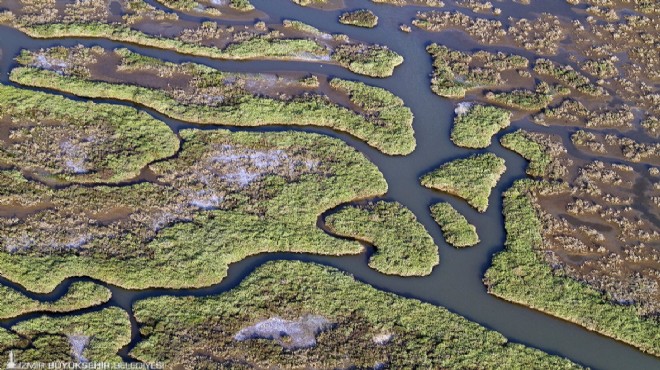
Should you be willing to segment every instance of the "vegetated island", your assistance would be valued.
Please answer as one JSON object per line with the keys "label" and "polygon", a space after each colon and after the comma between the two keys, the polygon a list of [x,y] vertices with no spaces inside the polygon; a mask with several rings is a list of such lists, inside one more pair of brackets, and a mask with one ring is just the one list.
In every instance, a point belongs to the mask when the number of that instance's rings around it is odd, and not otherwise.
{"label": "vegetated island", "polygon": [[463,369],[477,363],[486,368],[576,369],[581,368],[568,360],[509,342],[499,333],[490,331],[443,308],[379,291],[333,268],[295,261],[275,261],[261,266],[234,289],[221,295],[201,298],[191,297],[160,297],[136,302],[134,312],[144,338],[130,354],[143,362],[162,361],[169,367],[181,365],[197,368],[208,366],[234,366],[247,363],[260,367],[298,368],[302,366],[318,368],[336,368],[343,367],[370,368],[374,367]]}
{"label": "vegetated island", "polygon": [[10,330],[0,328],[0,352],[4,358],[9,358],[10,351],[13,355],[15,363],[21,363],[40,362],[44,363],[65,362],[85,363],[90,362],[123,363],[122,359],[117,354],[120,349],[128,345],[131,339],[131,324],[127,312],[115,307],[78,315],[73,314],[59,317],[44,316],[24,321],[12,326]]}
{"label": "vegetated island", "polygon": [[0,319],[7,319],[17,317],[25,314],[37,312],[69,312],[100,305],[110,300],[111,296],[111,291],[107,288],[92,282],[74,282],[69,287],[66,293],[60,298],[52,302],[44,302],[30,298],[15,290],[5,285],[0,285],[0,293],[3,298],[0,304]]}
{"label": "vegetated island", "polygon": [[180,147],[178,139],[168,126],[145,113],[132,108],[116,105],[74,101],[60,96],[0,85],[0,123],[7,132],[7,137],[0,137],[0,162],[9,167],[32,173],[44,180],[80,183],[116,183],[129,180],[138,176],[143,168],[150,163],[174,155]]}
{"label": "vegetated island", "polygon": [[440,202],[431,206],[431,215],[441,228],[444,237],[447,243],[455,247],[468,247],[478,244],[480,240],[475,226],[469,223],[465,217],[450,204],[446,202]]}
{"label": "vegetated island", "polygon": [[[178,53],[220,59],[239,60],[256,59],[308,61],[338,64],[354,72],[374,77],[386,77],[392,75],[394,68],[403,63],[403,57],[385,47],[352,41],[345,35],[330,35],[302,22],[287,20],[280,25],[267,26],[263,21],[247,26],[221,24],[214,21],[199,23],[180,19],[177,13],[169,12],[157,8],[141,0],[118,0],[120,10],[116,12],[109,2],[97,2],[91,7],[85,2],[67,4],[61,12],[55,5],[56,0],[31,0],[27,6],[23,6],[22,2],[10,3],[6,9],[0,12],[0,24],[7,24],[34,38],[58,38],[71,37],[100,38],[174,51]],[[165,36],[152,30],[167,29]]]}
{"label": "vegetated island", "polygon": [[425,175],[420,180],[422,185],[436,190],[443,191],[461,198],[465,200],[473,207],[480,212],[485,212],[488,207],[488,199],[492,190],[496,185],[501,175],[505,172],[506,168],[504,160],[491,153],[472,155],[471,157],[455,160],[445,164]]}
{"label": "vegetated island", "polygon": [[326,225],[332,232],[341,236],[354,238],[370,243],[376,248],[376,253],[369,259],[369,266],[382,273],[405,276],[420,276],[429,275],[434,267],[439,263],[438,249],[428,232],[411,211],[399,203],[393,202],[379,201],[362,205],[345,207],[327,217]]}
{"label": "vegetated island", "polygon": [[367,28],[373,28],[377,26],[378,22],[378,17],[371,11],[367,9],[358,9],[358,10],[342,13],[338,21],[343,24],[350,25]]}
{"label": "vegetated island", "polygon": [[[12,81],[25,85],[50,88],[90,98],[108,98],[134,102],[174,118],[193,123],[245,126],[278,125],[301,125],[324,126],[349,133],[388,154],[407,154],[414,150],[413,114],[400,98],[384,89],[356,82],[313,75],[288,75],[227,73],[203,65],[191,63],[175,64],[134,53],[126,49],[107,50],[96,47],[92,48],[78,47],[70,48],[56,47],[32,52],[24,50],[17,59],[24,67],[14,68],[10,77]],[[340,97],[338,103],[317,92],[321,82],[329,94]]]}
{"label": "vegetated island", "polygon": [[489,146],[493,137],[496,133],[510,125],[511,113],[504,109],[496,107],[469,103],[459,103],[455,110],[456,116],[455,116],[450,138],[456,145],[467,148],[485,148]]}
{"label": "vegetated island", "polygon": [[218,283],[226,276],[228,265],[258,253],[282,251],[333,255],[358,254],[364,249],[359,243],[331,237],[316,226],[319,215],[346,202],[383,195],[387,190],[387,184],[379,170],[360,153],[339,140],[320,135],[294,132],[270,133],[230,132],[225,130],[205,131],[188,129],[180,132],[183,147],[177,156],[150,165],[148,169],[151,181],[121,186],[71,186],[55,189],[25,178],[20,172],[8,170],[0,171],[0,204],[9,204],[21,214],[18,223],[2,217],[0,224],[0,270],[5,277],[35,292],[49,292],[63,280],[84,271],[87,276],[126,288],[143,289],[154,287],[180,288],[209,286]]}

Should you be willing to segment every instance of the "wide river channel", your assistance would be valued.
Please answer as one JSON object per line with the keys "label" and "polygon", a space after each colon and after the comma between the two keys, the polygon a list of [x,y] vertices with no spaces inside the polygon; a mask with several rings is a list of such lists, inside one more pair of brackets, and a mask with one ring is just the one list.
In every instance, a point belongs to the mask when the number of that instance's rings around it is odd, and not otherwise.
{"label": "wide river channel", "polygon": [[[287,0],[252,0],[253,4],[268,15],[265,22],[280,22],[285,19],[297,19],[331,33],[344,33],[358,40],[387,45],[404,57],[405,61],[389,79],[374,79],[356,75],[340,67],[315,63],[258,61],[237,62],[212,60],[104,40],[86,39],[36,40],[8,27],[0,27],[0,83],[9,84],[8,75],[21,48],[35,49],[57,45],[98,45],[108,48],[125,47],[144,54],[177,63],[189,61],[205,64],[224,71],[261,72],[307,71],[361,81],[388,89],[403,99],[415,115],[414,125],[417,147],[413,154],[403,157],[387,156],[348,135],[321,128],[283,127],[242,128],[222,127],[234,130],[267,131],[292,129],[338,137],[366,155],[384,174],[390,187],[385,199],[398,201],[411,209],[433,237],[440,249],[440,263],[430,276],[418,278],[386,276],[367,267],[368,254],[343,257],[333,257],[280,253],[253,256],[231,266],[227,278],[220,284],[202,289],[184,290],[153,289],[142,291],[126,290],[99,282],[112,290],[113,296],[108,304],[79,312],[95,311],[108,306],[117,306],[131,313],[134,301],[161,295],[216,295],[235,287],[248,274],[267,261],[285,259],[308,261],[333,266],[378,289],[441,306],[506,336],[510,341],[520,343],[568,358],[582,365],[597,369],[660,369],[660,359],[645,354],[628,345],[589,331],[581,327],[527,308],[488,295],[482,279],[494,253],[502,250],[505,238],[502,211],[502,193],[517,179],[525,177],[526,161],[499,145],[499,137],[520,127],[561,135],[570,154],[582,158],[589,158],[574,149],[569,139],[570,129],[537,126],[527,121],[514,122],[511,128],[499,134],[487,150],[505,159],[507,170],[491,196],[488,212],[480,214],[458,199],[422,187],[417,180],[421,175],[443,163],[476,152],[455,147],[448,138],[455,103],[434,95],[430,89],[431,60],[424,47],[433,41],[456,49],[472,50],[478,45],[459,32],[429,33],[416,29],[410,34],[398,31],[399,24],[409,24],[416,12],[427,8],[375,5],[367,0],[346,0],[347,8],[369,8],[380,17],[380,25],[373,30],[344,26],[337,22],[340,11],[324,11],[300,7]],[[429,206],[441,200],[448,201],[461,212],[476,226],[482,242],[477,246],[460,250],[447,245],[429,212]],[[534,1],[532,6],[522,6],[509,1],[495,4],[507,15],[518,17],[534,17],[534,13],[546,12],[573,17],[585,17],[573,13],[564,0]],[[36,300],[51,301],[61,296],[73,281],[86,279],[68,279],[53,292],[45,295],[34,294],[2,278],[0,283],[10,285]],[[168,118],[146,108],[149,113],[165,122],[174,130],[196,126]],[[0,322],[0,326],[7,327],[39,315],[32,314]],[[120,354],[128,361],[128,352],[140,338],[134,322],[133,342]],[[487,50],[509,50],[513,49],[478,46]],[[185,19],[202,20],[191,16],[181,15]],[[531,54],[515,50],[528,58]],[[125,104],[120,102],[99,100],[116,104]],[[322,216],[318,225],[324,226]]]}

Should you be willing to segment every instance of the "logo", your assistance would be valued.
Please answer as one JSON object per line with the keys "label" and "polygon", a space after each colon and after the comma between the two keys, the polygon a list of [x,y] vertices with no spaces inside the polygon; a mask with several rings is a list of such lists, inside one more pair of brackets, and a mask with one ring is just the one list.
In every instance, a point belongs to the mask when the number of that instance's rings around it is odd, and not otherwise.
{"label": "logo", "polygon": [[17,366],[15,362],[14,363],[14,358],[13,351],[10,351],[9,358],[9,360],[6,365],[6,369],[16,369]]}

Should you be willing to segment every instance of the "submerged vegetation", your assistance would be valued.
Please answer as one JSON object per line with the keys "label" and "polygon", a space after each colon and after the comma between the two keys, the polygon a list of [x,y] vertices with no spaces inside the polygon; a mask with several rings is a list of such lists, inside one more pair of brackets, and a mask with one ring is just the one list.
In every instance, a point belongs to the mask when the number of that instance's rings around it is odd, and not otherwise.
{"label": "submerged vegetation", "polygon": [[[308,125],[325,126],[350,133],[388,154],[408,154],[415,148],[412,125],[413,114],[402,100],[386,90],[361,83],[335,79],[329,80],[329,86],[335,91],[344,93],[359,110],[355,111],[334,103],[324,96],[312,93],[309,87],[298,81],[278,80],[276,76],[249,74],[226,73],[198,64],[191,63],[175,64],[137,54],[124,49],[118,49],[113,52],[98,50],[96,59],[116,60],[116,71],[110,80],[102,74],[95,72],[98,62],[83,63],[77,55],[83,52],[95,53],[84,48],[53,48],[37,52],[23,52],[18,59],[25,66],[13,70],[10,78],[14,81],[25,85],[51,88],[85,97],[118,99],[138,103],[174,118],[195,123],[246,126],[279,125]],[[302,94],[295,96],[286,96],[286,91],[293,88],[299,89]],[[63,63],[78,67],[73,70],[54,67]],[[160,79],[158,87],[151,82],[149,76]],[[136,80],[135,72],[148,73]],[[272,96],[263,96],[271,90]]]}
{"label": "submerged vegetation", "polygon": [[431,206],[431,213],[434,219],[442,229],[443,235],[447,243],[455,247],[467,247],[477,245],[480,241],[475,226],[469,223],[465,217],[450,204],[445,202],[441,202]]}
{"label": "submerged vegetation", "polygon": [[6,286],[0,285],[0,294],[3,298],[0,302],[0,319],[4,319],[11,318],[34,312],[68,312],[99,305],[108,301],[111,297],[111,293],[109,289],[95,283],[89,282],[75,282],[70,286],[65,294],[57,300],[52,302],[43,302],[30,298],[11,288]]}
{"label": "submerged vegetation", "polygon": [[21,174],[10,171],[0,171],[0,204],[37,205],[19,218],[0,218],[1,251],[0,266],[3,275],[33,291],[49,292],[64,279],[85,271],[85,275],[126,288],[170,287],[175,288],[209,286],[225,278],[228,265],[258,253],[284,251],[335,255],[357,253],[362,249],[359,243],[330,237],[315,225],[320,214],[343,203],[384,194],[388,187],[382,175],[363,155],[336,139],[314,134],[288,132],[282,133],[233,133],[223,130],[212,131],[184,130],[179,133],[184,142],[178,156],[149,166],[157,181],[120,187],[99,186],[52,189],[24,178]]}
{"label": "submerged vegetation", "polygon": [[501,130],[509,126],[511,117],[511,112],[497,107],[466,103],[460,103],[456,110],[457,115],[454,119],[454,124],[451,133],[451,140],[458,146],[469,148],[485,148],[489,146],[494,135]]}
{"label": "submerged vegetation", "polygon": [[426,187],[446,192],[466,200],[470,205],[480,212],[485,212],[488,207],[488,199],[492,190],[496,185],[506,168],[504,160],[491,153],[486,153],[472,156],[468,158],[455,160],[445,164],[425,175],[421,179],[421,184]]}
{"label": "submerged vegetation", "polygon": [[383,273],[405,276],[421,276],[430,274],[433,267],[439,263],[438,249],[433,240],[422,224],[418,222],[414,214],[402,205],[395,202],[380,201],[362,206],[346,207],[331,215],[326,218],[326,225],[333,232],[339,235],[365,241],[375,246],[377,252],[370,258],[369,266]]}
{"label": "submerged vegetation", "polygon": [[166,125],[143,112],[124,106],[75,101],[60,96],[0,85],[0,122],[8,132],[7,138],[0,138],[0,161],[7,166],[25,171],[39,172],[42,176],[75,183],[117,183],[138,176],[143,167],[152,162],[171,156],[178,150],[179,144],[177,137]]}
{"label": "submerged vegetation", "polygon": [[[580,367],[567,360],[545,354],[540,351],[509,342],[499,333],[490,331],[443,308],[382,292],[332,268],[303,262],[279,261],[265,264],[250,275],[236,288],[222,295],[202,298],[188,297],[161,297],[137,302],[133,308],[144,339],[130,354],[144,362],[163,361],[168,368],[182,365],[193,368],[232,367],[247,363],[257,367],[276,367],[286,369],[305,367],[318,368],[370,368],[374,367],[463,369],[477,363],[485,368],[501,368],[576,369]],[[254,339],[245,339],[242,334],[256,327],[260,330]],[[306,347],[290,349],[291,344],[306,342]]]}

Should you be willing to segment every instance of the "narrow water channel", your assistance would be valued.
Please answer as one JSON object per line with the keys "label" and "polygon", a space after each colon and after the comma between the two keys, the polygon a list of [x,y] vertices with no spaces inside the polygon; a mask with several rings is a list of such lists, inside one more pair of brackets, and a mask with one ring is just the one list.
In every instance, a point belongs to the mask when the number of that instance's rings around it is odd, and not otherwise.
{"label": "narrow water channel", "polygon": [[[292,129],[338,137],[366,155],[384,174],[390,187],[385,199],[398,201],[411,209],[433,237],[440,249],[440,263],[429,277],[397,277],[380,274],[367,266],[368,255],[329,257],[284,253],[266,254],[253,256],[231,266],[226,279],[220,284],[203,289],[181,290],[156,289],[133,291],[107,285],[113,292],[112,300],[103,306],[82,311],[87,312],[115,305],[129,312],[135,300],[162,295],[215,295],[232,288],[257,267],[270,260],[291,259],[322,263],[352,274],[357,279],[379,289],[444,307],[486,327],[500,332],[512,341],[520,343],[568,358],[583,365],[598,369],[660,369],[660,360],[614,340],[586,330],[578,326],[524,307],[489,296],[481,280],[494,253],[502,250],[505,237],[503,224],[501,195],[516,179],[525,177],[526,161],[498,144],[501,132],[487,150],[505,159],[507,170],[491,196],[488,212],[480,214],[458,199],[422,187],[417,180],[421,175],[447,161],[477,152],[455,147],[449,140],[453,103],[432,93],[428,84],[432,66],[424,47],[433,40],[461,50],[475,45],[464,38],[416,31],[410,34],[397,31],[399,24],[409,23],[418,8],[401,8],[374,5],[368,0],[345,1],[349,8],[359,7],[370,8],[381,18],[377,30],[365,30],[344,26],[336,22],[339,12],[327,12],[299,7],[288,0],[252,0],[255,6],[270,15],[269,21],[278,22],[287,18],[301,20],[325,31],[345,33],[356,39],[387,45],[405,57],[405,63],[388,79],[373,79],[355,75],[337,66],[312,63],[256,61],[246,62],[220,61],[181,55],[176,53],[101,40],[80,39],[44,40],[32,39],[12,29],[0,26],[0,47],[2,54],[0,65],[0,82],[8,84],[8,72],[14,64],[13,59],[21,48],[35,49],[56,45],[99,45],[106,48],[127,47],[140,53],[177,63],[187,61],[205,64],[226,71],[247,72],[308,71],[361,81],[386,88],[402,98],[415,114],[414,127],[418,146],[410,156],[394,157],[384,155],[349,135],[322,128],[282,127],[247,128],[223,127],[233,130],[267,131]],[[429,206],[440,200],[449,202],[460,211],[476,226],[482,242],[475,247],[459,250],[447,245],[429,212]],[[49,295],[32,294],[10,282],[0,279],[0,283],[15,287],[34,299],[53,300],[62,295],[73,281],[86,279],[69,279]],[[200,127],[168,118],[151,110],[142,108],[177,131],[189,127]],[[524,126],[541,131],[560,134],[566,143],[568,136],[565,128],[541,128],[527,122]],[[558,11],[568,11],[564,1],[557,0],[543,6]],[[1,326],[6,327],[38,315],[29,314],[12,320],[0,321]],[[133,342],[121,352],[124,357],[140,337],[135,328]],[[514,123],[507,133],[521,126]]]}

